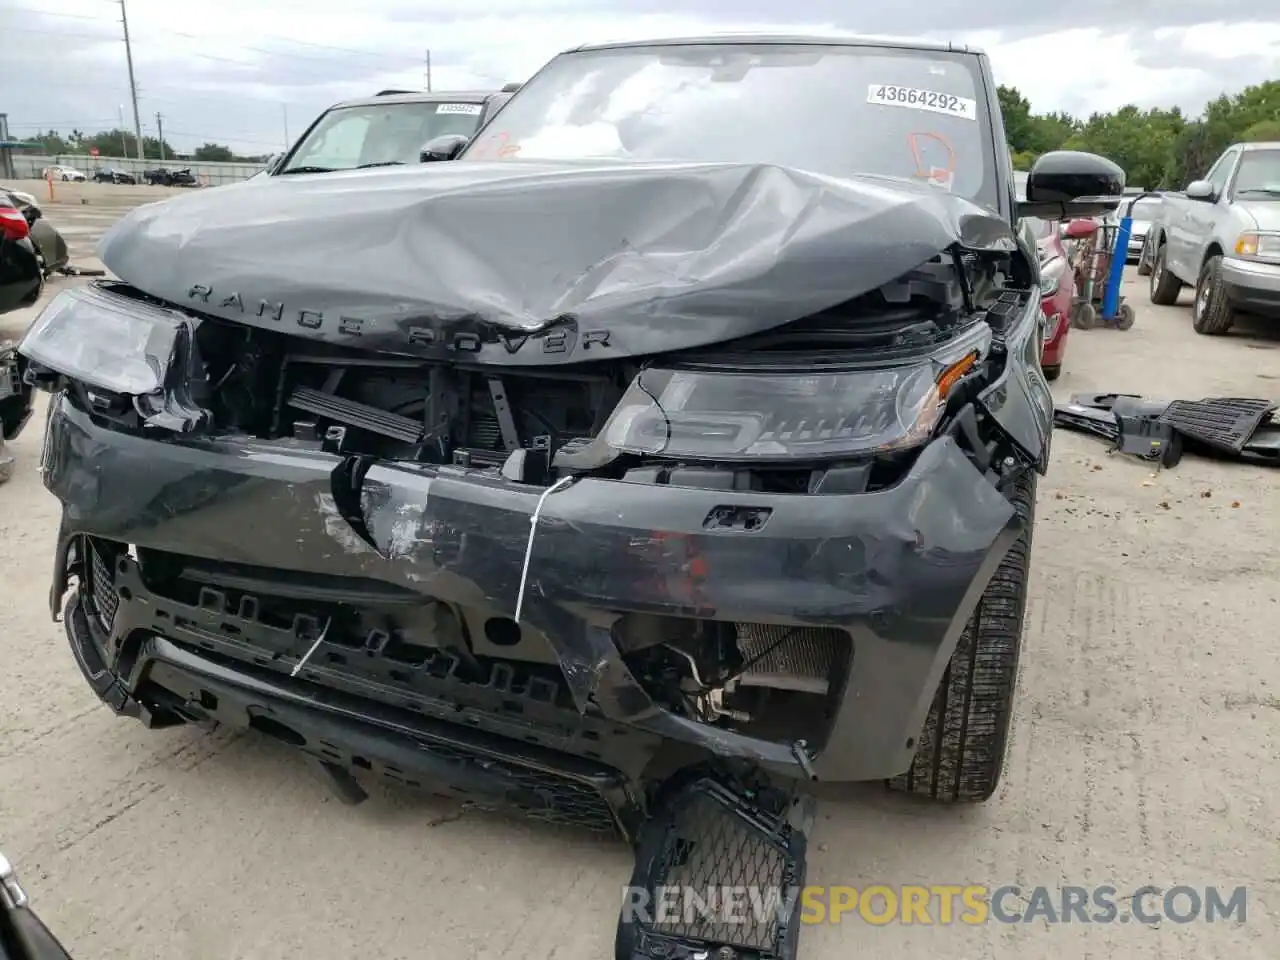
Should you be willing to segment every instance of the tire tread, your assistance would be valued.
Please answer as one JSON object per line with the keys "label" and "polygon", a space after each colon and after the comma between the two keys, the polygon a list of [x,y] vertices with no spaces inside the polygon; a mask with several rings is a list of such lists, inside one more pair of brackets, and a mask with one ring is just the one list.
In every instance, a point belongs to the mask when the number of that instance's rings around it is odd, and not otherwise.
{"label": "tire tread", "polygon": [[911,767],[903,774],[885,782],[889,790],[914,794],[945,803],[986,801],[995,791],[1001,778],[1011,729],[1028,581],[1037,474],[1029,469],[1015,481],[1011,499],[1026,528],[1004,557],[978,603],[945,670],[918,742]]}

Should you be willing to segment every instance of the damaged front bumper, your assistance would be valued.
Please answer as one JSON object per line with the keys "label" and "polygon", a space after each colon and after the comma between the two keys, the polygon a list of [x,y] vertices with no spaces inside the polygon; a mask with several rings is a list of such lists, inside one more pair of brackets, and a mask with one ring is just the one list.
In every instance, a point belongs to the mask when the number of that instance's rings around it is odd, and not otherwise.
{"label": "damaged front bumper", "polygon": [[[908,767],[928,705],[965,622],[995,567],[1019,532],[1011,505],[946,435],[925,448],[902,482],[881,491],[854,495],[783,495],[662,486],[588,478],[551,493],[477,470],[384,462],[369,468],[357,508],[370,542],[360,538],[333,494],[344,458],[309,448],[237,438],[176,438],[163,443],[99,426],[64,394],[52,401],[42,462],[45,485],[65,504],[52,600],[57,611],[72,575],[79,580],[78,611],[97,589],[97,627],[82,613],[66,618],[68,633],[97,692],[124,713],[167,708],[244,725],[288,706],[292,719],[274,732],[314,751],[302,713],[320,723],[336,717],[361,729],[316,740],[344,744],[338,759],[349,766],[361,739],[448,716],[449,729],[480,731],[515,750],[523,744],[551,751],[557,764],[589,760],[634,786],[662,741],[675,741],[717,758],[746,760],[782,777],[849,781],[892,777]],[[836,632],[848,646],[847,668],[832,691],[827,730],[809,744],[749,735],[681,716],[656,703],[625,663],[610,626],[628,612]],[[521,679],[496,668],[487,685],[456,683],[448,654],[409,666],[390,654],[388,636],[374,628],[358,646],[325,634],[331,621],[318,611],[371,598],[394,608],[452,604],[482,617],[471,637],[496,655],[511,636],[536,635],[552,650],[556,680]],[[187,600],[152,588],[136,556],[145,550],[219,564],[223,574]],[[518,704],[504,706],[505,688],[519,688]],[[211,711],[201,700],[234,705]]]}

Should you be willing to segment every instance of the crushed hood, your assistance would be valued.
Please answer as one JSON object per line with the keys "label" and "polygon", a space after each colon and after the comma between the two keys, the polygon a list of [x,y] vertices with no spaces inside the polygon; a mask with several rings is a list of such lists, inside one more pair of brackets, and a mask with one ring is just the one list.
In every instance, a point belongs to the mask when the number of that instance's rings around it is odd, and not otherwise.
{"label": "crushed hood", "polygon": [[258,179],[138,207],[111,228],[100,244],[99,256],[110,272],[150,295],[218,317],[349,346],[419,356],[462,350],[481,362],[544,363],[647,354],[704,345],[757,333],[826,309],[888,283],[956,243],[974,250],[1015,250],[1011,226],[990,211],[927,185],[879,177],[836,179],[782,167],[755,164],[457,161],[426,166]]}

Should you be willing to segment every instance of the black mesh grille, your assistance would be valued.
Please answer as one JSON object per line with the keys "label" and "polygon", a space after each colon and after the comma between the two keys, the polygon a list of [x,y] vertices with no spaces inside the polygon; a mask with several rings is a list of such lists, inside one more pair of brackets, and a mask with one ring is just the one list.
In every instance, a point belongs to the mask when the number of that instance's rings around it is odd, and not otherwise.
{"label": "black mesh grille", "polygon": [[92,608],[102,627],[108,631],[112,628],[120,600],[115,590],[111,566],[102,556],[97,547],[90,545],[88,549],[90,570],[89,597]]}
{"label": "black mesh grille", "polygon": [[[762,891],[782,891],[788,882],[786,853],[768,835],[728,811],[709,796],[696,796],[679,814],[663,850],[660,871],[663,885],[702,893],[729,888],[744,888]],[[712,909],[705,918],[697,916],[695,911],[683,912],[677,922],[655,923],[652,931],[661,935],[690,938],[762,950],[773,947],[779,934],[776,911],[748,912],[748,922],[730,922],[716,918],[724,915]]]}
{"label": "black mesh grille", "polygon": [[[618,824],[605,797],[591,786],[556,774],[532,768],[453,745],[435,742],[420,746],[423,752],[455,768],[458,775],[449,782],[426,782],[416,779],[411,773],[390,765],[373,763],[363,758],[347,756],[334,744],[319,742],[313,747],[322,758],[354,767],[368,769],[396,783],[445,793],[481,809],[508,809],[537,821],[610,834],[617,833]],[[495,802],[489,794],[471,796],[465,786],[467,770],[478,768],[506,779],[509,787],[504,803]]]}

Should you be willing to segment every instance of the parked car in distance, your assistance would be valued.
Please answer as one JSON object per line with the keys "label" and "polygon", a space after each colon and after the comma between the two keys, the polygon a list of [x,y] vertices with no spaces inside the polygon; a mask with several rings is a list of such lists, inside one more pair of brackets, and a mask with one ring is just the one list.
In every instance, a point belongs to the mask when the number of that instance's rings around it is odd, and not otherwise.
{"label": "parked car in distance", "polygon": [[1230,329],[1237,313],[1244,312],[1280,319],[1280,141],[1234,144],[1226,150],[1203,178],[1190,183],[1183,192],[1164,194],[1162,212],[1152,229],[1150,299],[1157,305],[1174,305],[1183,285],[1195,287],[1192,313],[1194,331],[1207,335],[1222,335]]}
{"label": "parked car in distance", "polygon": [[1047,380],[1054,381],[1060,376],[1065,357],[1074,291],[1074,279],[1058,223],[1029,217],[1023,221],[1034,237],[1040,258],[1041,280],[1041,306],[1046,318],[1040,365]]}
{"label": "parked car in distance", "polygon": [[171,186],[197,186],[199,181],[191,172],[189,168],[175,169],[161,167],[144,171],[142,175],[145,182],[150,185]]}
{"label": "parked car in distance", "polygon": [[1131,197],[1123,198],[1116,213],[1106,218],[1108,222],[1117,224],[1122,217],[1128,216],[1132,217],[1131,231],[1126,250],[1126,263],[1139,263],[1152,223],[1158,219],[1163,208],[1163,196],[1146,196],[1136,200]]}
{"label": "parked car in distance", "polygon": [[42,179],[51,179],[63,181],[71,181],[82,182],[87,179],[85,174],[79,170],[68,166],[56,165],[44,168],[41,174]]}
{"label": "parked car in distance", "polygon": [[137,183],[137,179],[134,174],[115,168],[108,167],[95,170],[93,174],[93,181],[99,183],[107,183],[133,185]]}
{"label": "parked car in distance", "polygon": [[322,173],[348,169],[418,163],[425,144],[442,136],[455,135],[470,139],[515,92],[505,91],[417,92],[385,91],[375,96],[338,103],[323,112],[299,139],[266,173],[270,176]]}

